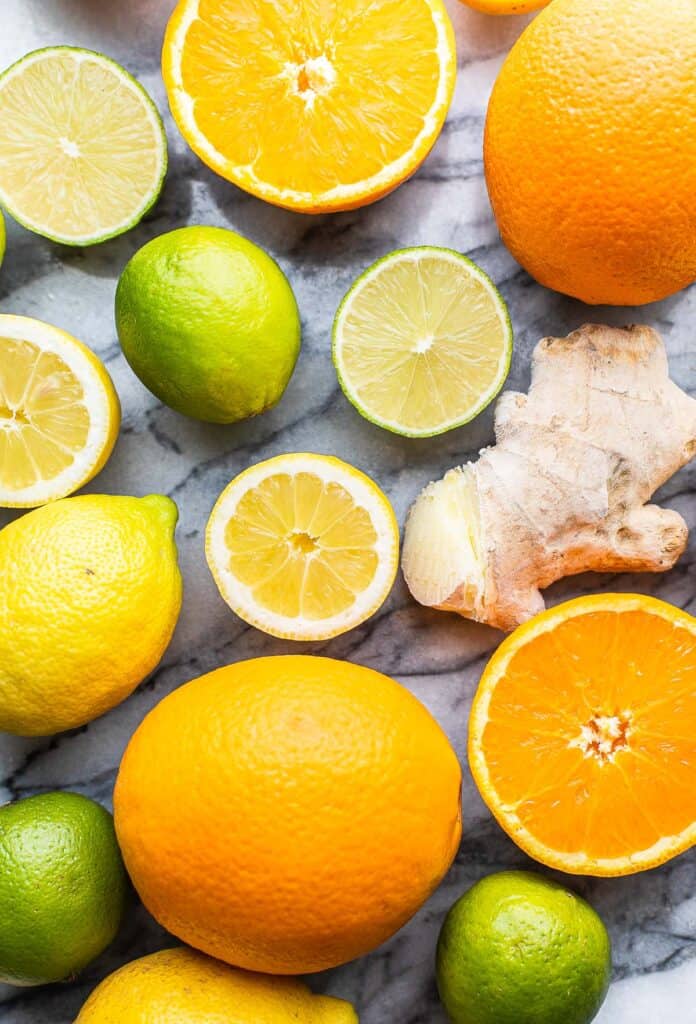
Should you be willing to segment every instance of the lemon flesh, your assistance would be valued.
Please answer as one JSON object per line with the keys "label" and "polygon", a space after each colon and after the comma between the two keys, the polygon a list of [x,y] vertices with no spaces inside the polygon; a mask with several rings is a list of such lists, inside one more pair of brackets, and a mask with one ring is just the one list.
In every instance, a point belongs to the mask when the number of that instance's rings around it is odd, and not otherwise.
{"label": "lemon flesh", "polygon": [[23,57],[0,77],[0,203],[24,226],[55,241],[73,245],[88,245],[122,233],[139,221],[159,196],[167,164],[166,136],[157,109],[140,85],[119,65],[98,53],[64,46],[38,50]]}
{"label": "lemon flesh", "polygon": [[234,480],[222,494],[209,520],[206,549],[209,564],[224,599],[241,618],[274,636],[297,639],[323,639],[342,633],[363,621],[383,603],[393,583],[398,559],[398,527],[388,500],[368,477],[337,459],[309,454],[283,455],[251,468]]}
{"label": "lemon flesh", "polygon": [[493,400],[507,376],[512,352],[512,332],[506,306],[487,275],[460,253],[436,247],[419,247],[397,251],[374,264],[359,278],[342,302],[334,323],[333,356],[339,379],[347,398],[369,420],[393,432],[414,437],[434,435],[468,422]]}
{"label": "lemon flesh", "polygon": [[103,467],[114,446],[120,423],[119,402],[109,375],[97,357],[76,339],[52,326],[29,318],[0,314],[0,505],[7,507],[28,507],[66,496],[87,482]]}

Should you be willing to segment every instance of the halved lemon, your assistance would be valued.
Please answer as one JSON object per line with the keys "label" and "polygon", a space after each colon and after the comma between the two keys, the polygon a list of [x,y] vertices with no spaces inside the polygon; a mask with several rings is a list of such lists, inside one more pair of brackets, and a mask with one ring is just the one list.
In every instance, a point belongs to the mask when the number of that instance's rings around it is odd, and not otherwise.
{"label": "halved lemon", "polygon": [[371,479],[350,465],[333,457],[305,453],[281,455],[246,469],[229,484],[216,503],[207,526],[205,555],[223,598],[241,619],[274,636],[299,640],[322,640],[342,633],[362,623],[382,605],[392,586],[398,565],[399,529],[389,500]]}
{"label": "halved lemon", "polygon": [[642,595],[606,594],[570,601],[537,616],[511,634],[492,657],[482,677],[470,716],[469,763],[481,794],[502,827],[529,855],[554,868],[572,873],[596,875],[624,875],[656,866],[696,844],[696,619],[669,604]]}
{"label": "halved lemon", "polygon": [[10,315],[0,315],[0,507],[33,507],[69,495],[93,478],[105,464],[114,446],[120,425],[120,406],[113,384],[103,364],[87,347],[62,330],[34,319]]}
{"label": "halved lemon", "polygon": [[166,138],[159,113],[144,89],[120,66],[100,53],[59,45],[26,54],[0,76],[0,202],[15,219],[29,229],[62,244],[86,246],[117,235],[135,225],[155,202],[161,190],[167,164]]}
{"label": "halved lemon", "polygon": [[385,195],[412,173],[426,157],[441,130],[452,96],[457,72],[453,30],[442,0],[246,0],[238,5],[225,0],[180,0],[169,22],[163,49],[163,73],[173,116],[191,148],[216,172],[257,197],[287,208],[315,213],[358,207]]}
{"label": "halved lemon", "polygon": [[337,312],[333,333],[333,357],[340,383],[348,400],[369,420],[393,432],[413,438],[437,435],[471,420],[486,407],[499,392],[508,373],[512,350],[512,329],[506,305],[490,279],[478,266],[458,252],[438,247],[426,246],[395,251],[373,264],[351,287]]}

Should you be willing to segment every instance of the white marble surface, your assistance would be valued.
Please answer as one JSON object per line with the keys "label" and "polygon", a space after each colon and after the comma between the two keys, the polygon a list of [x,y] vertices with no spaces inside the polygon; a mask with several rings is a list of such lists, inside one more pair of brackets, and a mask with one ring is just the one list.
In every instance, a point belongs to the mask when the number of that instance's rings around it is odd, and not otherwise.
{"label": "white marble surface", "polygon": [[[229,661],[290,648],[239,623],[220,599],[204,564],[202,530],[215,498],[232,476],[247,464],[280,452],[305,449],[333,453],[359,464],[387,490],[401,519],[420,486],[491,440],[490,411],[471,425],[430,441],[399,439],[362,420],[341,396],[329,357],[330,327],[338,301],[359,270],[393,248],[420,243],[444,244],[468,253],[494,277],[510,306],[516,341],[509,386],[527,387],[530,349],[542,334],[563,334],[590,319],[614,323],[649,322],[667,341],[673,375],[684,387],[694,386],[696,288],[642,310],[595,310],[545,290],[531,281],[501,246],[491,215],[482,178],[481,138],[487,95],[506,50],[526,22],[521,18],[486,18],[449,0],[459,46],[459,87],[443,135],[422,170],[392,196],[362,211],[314,219],[277,210],[243,194],[210,173],[185,146],[167,115],[171,167],[163,197],[146,222],[124,237],[88,251],[65,250],[9,224],[8,253],[0,275],[0,310],[53,320],[91,345],[107,363],[123,401],[123,431],[112,460],[90,490],[140,494],[159,490],[172,496],[181,508],[177,538],[185,585],[184,608],[175,638],[159,669],[120,707],[80,731],[41,741],[0,736],[0,798],[10,799],[49,789],[68,787],[109,803],[118,760],[132,731],[155,703],[183,681]],[[282,404],[265,416],[235,427],[213,427],[190,421],[159,405],[130,372],[119,351],[113,324],[113,295],[118,274],[132,252],[154,235],[191,222],[234,227],[271,251],[289,275],[301,307],[305,342],[298,367]],[[696,1024],[696,857],[691,851],[659,870],[620,880],[570,880],[596,906],[609,926],[614,945],[615,983],[598,1021],[602,1024]],[[433,949],[444,911],[471,882],[492,870],[529,863],[492,821],[465,770],[464,798],[465,832],[459,855],[446,881],[420,914],[387,945],[360,961],[315,980],[315,984],[356,1001],[362,1024],[444,1024],[433,981]],[[424,701],[441,722],[464,762],[468,707],[484,662],[500,638],[494,631],[415,607],[400,581],[386,606],[373,620],[341,639],[305,648],[364,663],[394,675]],[[106,51],[135,73],[166,112],[159,62],[160,39],[173,0],[3,0],[0,67],[36,47],[60,42]],[[142,908],[134,907],[115,945],[74,984],[29,990],[0,988],[0,1020],[5,1024],[69,1024],[94,983],[118,964],[169,942]],[[552,601],[597,589],[646,590],[695,611],[693,534],[691,549],[672,573],[661,577],[581,577],[554,587]],[[695,524],[696,463],[668,483],[662,500]]]}

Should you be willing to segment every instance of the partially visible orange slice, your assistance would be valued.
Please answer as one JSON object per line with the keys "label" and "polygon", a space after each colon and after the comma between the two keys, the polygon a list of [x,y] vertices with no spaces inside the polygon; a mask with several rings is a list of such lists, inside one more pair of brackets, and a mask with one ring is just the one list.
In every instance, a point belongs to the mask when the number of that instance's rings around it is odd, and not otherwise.
{"label": "partially visible orange slice", "polygon": [[163,73],[173,115],[190,146],[211,168],[240,187],[274,204],[308,213],[356,208],[385,195],[411,174],[425,158],[439,134],[452,97],[457,70],[453,31],[442,0],[203,0],[180,0],[169,22],[163,49]]}
{"label": "partially visible orange slice", "polygon": [[469,762],[481,794],[502,827],[529,855],[550,866],[573,874],[623,875],[656,866],[696,844],[696,619],[669,604],[645,596],[610,594],[569,601],[534,618],[505,640],[485,669],[472,709],[469,739]]}

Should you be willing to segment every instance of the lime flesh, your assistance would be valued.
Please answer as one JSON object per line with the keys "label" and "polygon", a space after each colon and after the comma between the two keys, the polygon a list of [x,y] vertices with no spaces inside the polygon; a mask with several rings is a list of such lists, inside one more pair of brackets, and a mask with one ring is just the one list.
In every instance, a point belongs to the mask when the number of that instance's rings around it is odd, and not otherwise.
{"label": "lime flesh", "polygon": [[352,287],[339,308],[334,325],[333,357],[341,386],[350,402],[369,420],[396,433],[413,437],[437,435],[471,420],[488,405],[501,388],[509,368],[512,348],[512,333],[508,313],[502,298],[484,272],[460,253],[436,247],[419,247],[393,252],[369,268]]}
{"label": "lime flesh", "polygon": [[521,871],[506,871],[483,878],[453,905],[447,916],[440,935],[437,952],[437,982],[442,1001],[453,1024],[587,1024],[594,1019],[607,993],[611,971],[610,941],[601,919],[585,901],[565,888],[534,874]]}
{"label": "lime flesh", "polygon": [[68,245],[89,245],[120,234],[136,224],[154,203],[160,193],[167,166],[167,147],[164,129],[157,108],[138,82],[122,67],[99,53],[72,47],[60,46],[34,51],[21,58],[0,76],[0,202],[17,221],[36,233]]}

